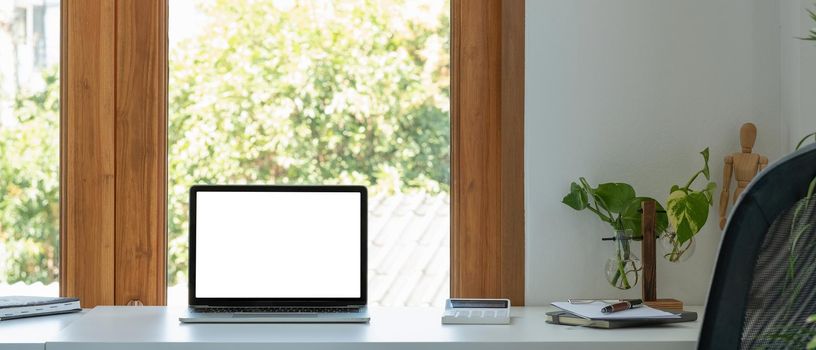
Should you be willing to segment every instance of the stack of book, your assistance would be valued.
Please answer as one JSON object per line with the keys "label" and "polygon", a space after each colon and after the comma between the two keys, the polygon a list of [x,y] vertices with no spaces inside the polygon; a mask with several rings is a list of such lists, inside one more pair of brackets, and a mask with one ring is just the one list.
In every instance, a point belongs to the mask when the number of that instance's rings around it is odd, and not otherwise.
{"label": "stack of book", "polygon": [[591,303],[574,304],[567,302],[555,302],[551,304],[561,310],[547,313],[547,322],[554,324],[591,327],[598,328],[619,328],[694,321],[698,318],[696,313],[686,311],[675,313],[656,309],[643,305],[628,310],[606,313],[600,311],[609,304],[601,301],[589,302]]}
{"label": "stack of book", "polygon": [[0,297],[0,321],[4,320],[28,317],[68,313],[81,311],[79,299],[75,298],[30,297],[22,296],[7,296],[5,297]]}

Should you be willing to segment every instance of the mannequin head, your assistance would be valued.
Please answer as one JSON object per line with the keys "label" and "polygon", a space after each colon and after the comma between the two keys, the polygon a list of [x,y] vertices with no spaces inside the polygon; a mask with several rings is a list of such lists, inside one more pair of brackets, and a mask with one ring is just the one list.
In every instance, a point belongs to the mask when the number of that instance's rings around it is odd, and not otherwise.
{"label": "mannequin head", "polygon": [[740,141],[743,154],[744,153],[751,153],[755,143],[757,132],[756,126],[752,123],[746,123],[741,126],[740,132]]}

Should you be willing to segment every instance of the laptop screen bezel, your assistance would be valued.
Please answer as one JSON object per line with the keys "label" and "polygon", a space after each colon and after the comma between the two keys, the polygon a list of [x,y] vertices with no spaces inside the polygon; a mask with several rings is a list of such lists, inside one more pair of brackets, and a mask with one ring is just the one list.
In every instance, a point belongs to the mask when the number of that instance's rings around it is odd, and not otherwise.
{"label": "laptop screen bezel", "polygon": [[[367,190],[365,186],[322,185],[313,186],[307,185],[193,185],[189,193],[189,239],[188,302],[190,306],[358,306],[367,304]],[[354,298],[202,298],[196,297],[195,290],[196,270],[196,200],[198,192],[309,192],[313,193],[328,192],[360,193],[360,253],[360,298]]]}

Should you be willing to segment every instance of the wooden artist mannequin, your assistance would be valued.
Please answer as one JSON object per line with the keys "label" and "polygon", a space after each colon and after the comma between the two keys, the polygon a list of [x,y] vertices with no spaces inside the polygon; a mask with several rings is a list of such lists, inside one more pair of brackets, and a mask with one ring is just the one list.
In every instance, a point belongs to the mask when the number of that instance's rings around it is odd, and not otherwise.
{"label": "wooden artist mannequin", "polygon": [[751,123],[745,123],[740,130],[740,140],[742,152],[738,153],[734,153],[725,157],[724,175],[724,179],[720,201],[719,212],[720,219],[719,224],[720,228],[724,229],[726,219],[732,172],[737,183],[732,199],[732,203],[736,201],[749,183],[754,178],[756,174],[767,166],[768,162],[768,158],[752,152],[755,143],[757,132],[756,126]]}

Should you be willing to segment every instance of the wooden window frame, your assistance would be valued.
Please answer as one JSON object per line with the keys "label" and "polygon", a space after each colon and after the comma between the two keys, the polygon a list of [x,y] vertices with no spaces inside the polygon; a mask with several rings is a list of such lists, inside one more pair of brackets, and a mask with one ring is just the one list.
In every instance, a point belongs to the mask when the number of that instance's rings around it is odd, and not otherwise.
{"label": "wooden window frame", "polygon": [[451,295],[455,297],[482,297],[509,298],[513,305],[523,305],[525,292],[524,197],[524,0],[452,0],[451,20],[452,26],[451,66],[452,182],[451,271]]}
{"label": "wooden window frame", "polygon": [[[166,305],[167,52],[168,0],[73,0],[62,3],[61,98],[61,239],[60,295],[81,297],[84,307],[127,304]],[[455,297],[508,297],[514,305],[524,305],[524,0],[451,0],[452,38],[451,148],[452,152],[451,295]]]}
{"label": "wooden window frame", "polygon": [[65,0],[61,7],[61,221],[60,295],[80,297],[83,307],[133,304],[166,305],[166,196],[167,54],[167,0]]}

